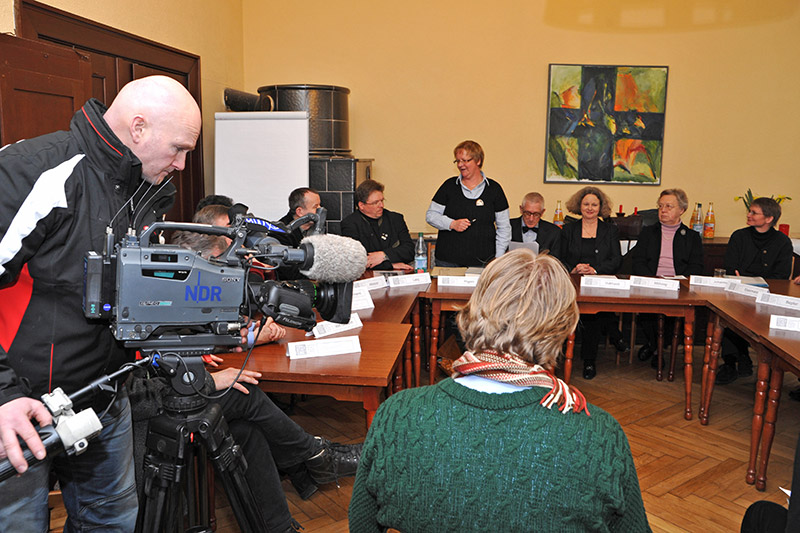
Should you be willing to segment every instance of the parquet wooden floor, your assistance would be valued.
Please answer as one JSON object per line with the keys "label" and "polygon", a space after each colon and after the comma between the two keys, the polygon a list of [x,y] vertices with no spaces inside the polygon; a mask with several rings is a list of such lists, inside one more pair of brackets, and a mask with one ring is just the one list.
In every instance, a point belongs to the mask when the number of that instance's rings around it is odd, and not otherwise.
{"label": "parquet wooden floor", "polygon": [[[600,355],[597,377],[591,381],[582,380],[579,363],[573,382],[593,404],[611,413],[622,425],[631,444],[650,525],[655,532],[737,532],[747,506],[761,498],[785,504],[786,499],[777,487],[790,487],[794,449],[800,429],[800,403],[789,400],[787,393],[798,385],[798,379],[786,376],[768,474],[768,489],[761,493],[744,481],[748,458],[754,384],[754,378],[743,378],[730,385],[715,389],[709,426],[701,426],[696,415],[702,354],[698,345],[695,350],[695,367],[693,393],[694,420],[683,420],[683,374],[673,382],[657,382],[649,363],[615,364],[611,349]],[[286,479],[283,486],[293,515],[305,528],[306,533],[347,533],[347,508],[352,490],[353,478],[341,480],[341,487],[326,485],[307,501],[302,501]],[[365,435],[363,412],[358,404],[314,397],[302,401],[294,409],[293,419],[310,432],[343,442],[359,442]],[[218,533],[235,533],[238,528],[220,488],[217,503]]]}

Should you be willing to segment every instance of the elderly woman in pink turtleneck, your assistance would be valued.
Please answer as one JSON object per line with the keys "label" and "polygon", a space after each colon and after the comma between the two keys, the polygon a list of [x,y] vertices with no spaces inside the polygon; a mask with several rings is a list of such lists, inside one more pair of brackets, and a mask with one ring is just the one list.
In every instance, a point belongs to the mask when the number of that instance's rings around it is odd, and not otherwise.
{"label": "elderly woman in pink turtleneck", "polygon": [[[681,217],[688,207],[688,197],[682,189],[666,189],[661,192],[657,203],[659,224],[643,227],[636,245],[631,252],[633,275],[650,276],[700,275],[703,271],[703,257],[701,236],[681,222]],[[640,321],[647,343],[638,351],[638,358],[643,361],[652,357],[656,350],[656,331],[655,315],[640,315]]]}

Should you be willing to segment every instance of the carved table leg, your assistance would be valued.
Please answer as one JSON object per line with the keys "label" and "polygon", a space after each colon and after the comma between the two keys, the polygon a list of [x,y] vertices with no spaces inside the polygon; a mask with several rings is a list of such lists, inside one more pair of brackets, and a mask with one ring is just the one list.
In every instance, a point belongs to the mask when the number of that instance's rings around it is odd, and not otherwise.
{"label": "carved table leg", "polygon": [[701,399],[699,411],[699,417],[702,423],[704,413],[707,381],[712,342],[713,340],[714,324],[716,316],[712,313],[710,313],[707,325],[706,339],[704,347],[704,352],[701,382],[701,390],[700,395]]}
{"label": "carved table leg", "polygon": [[441,300],[435,300],[432,302],[431,325],[431,335],[429,365],[429,384],[431,385],[435,384],[435,378],[437,370],[437,363],[440,321],[441,319]]}
{"label": "carved table leg", "polygon": [[784,374],[783,370],[778,364],[773,364],[770,380],[769,393],[760,449],[760,457],[756,481],[756,489],[760,491],[764,491],[766,487],[766,475],[774,434]]}
{"label": "carved table leg", "polygon": [[574,332],[568,336],[567,340],[567,344],[565,353],[564,370],[564,379],[565,383],[569,384],[570,382],[572,370],[574,354],[575,334]]}
{"label": "carved table leg", "polygon": [[680,333],[681,320],[676,318],[674,325],[673,336],[671,345],[670,360],[670,367],[668,377],[668,381],[670,382],[674,381],[674,375],[676,363],[678,340]]}
{"label": "carved table leg", "polygon": [[[422,343],[421,338],[420,318],[421,314],[421,303],[419,297],[414,305],[412,312],[412,325],[413,347],[414,386],[420,386],[420,373],[421,361],[420,356]],[[409,381],[410,379],[410,372],[409,374]]]}
{"label": "carved table leg", "polygon": [[759,346],[756,387],[751,428],[750,454],[746,478],[746,482],[751,485],[755,483],[756,473],[756,466],[764,421],[763,417],[767,399],[767,390],[769,385],[770,369],[770,361],[771,357],[768,352]]}
{"label": "carved table leg", "polygon": [[663,314],[659,314],[658,318],[657,339],[657,380],[662,382],[663,376],[663,372],[662,368],[663,362],[663,340],[664,326],[665,318]]}
{"label": "carved table leg", "polygon": [[709,366],[705,382],[704,391],[704,395],[701,399],[701,404],[702,416],[700,421],[702,425],[708,425],[711,398],[712,397],[717,370],[721,343],[724,329],[721,324],[718,315],[713,322],[715,322],[709,362]]}
{"label": "carved table leg", "polygon": [[684,367],[685,389],[685,402],[686,400],[684,419],[691,420],[693,415],[691,405],[692,371],[693,341],[694,313],[694,309],[690,308],[687,312],[684,319]]}

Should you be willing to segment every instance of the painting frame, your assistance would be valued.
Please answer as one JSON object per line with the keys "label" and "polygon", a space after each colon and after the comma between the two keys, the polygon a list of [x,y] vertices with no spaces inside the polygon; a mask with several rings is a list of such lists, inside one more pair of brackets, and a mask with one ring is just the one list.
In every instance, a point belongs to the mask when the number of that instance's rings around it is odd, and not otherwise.
{"label": "painting frame", "polygon": [[667,98],[668,66],[601,65],[553,63],[548,66],[548,91],[544,173],[544,183],[581,183],[661,186],[662,175],[664,132]]}

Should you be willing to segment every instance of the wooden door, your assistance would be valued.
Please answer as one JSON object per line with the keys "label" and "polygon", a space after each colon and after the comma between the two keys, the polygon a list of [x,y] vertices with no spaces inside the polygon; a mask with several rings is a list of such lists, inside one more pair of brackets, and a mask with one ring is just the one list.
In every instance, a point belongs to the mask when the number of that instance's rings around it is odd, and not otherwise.
{"label": "wooden door", "polygon": [[[19,19],[18,30],[23,37],[70,47],[70,53],[89,56],[91,66],[90,76],[91,96],[109,106],[122,86],[135,79],[155,74],[167,75],[182,83],[200,105],[201,101],[200,82],[200,57],[195,55],[175,49],[147,39],[112,28],[32,0],[19,0]],[[203,160],[203,139],[202,130],[195,149],[186,156],[186,167],[183,171],[174,173],[172,179],[177,188],[176,204],[166,216],[169,221],[191,221],[196,204],[204,195]]]}
{"label": "wooden door", "polygon": [[0,34],[0,123],[0,146],[59,130],[67,130],[72,116],[91,97],[91,58],[86,54],[80,54],[60,46]]}

